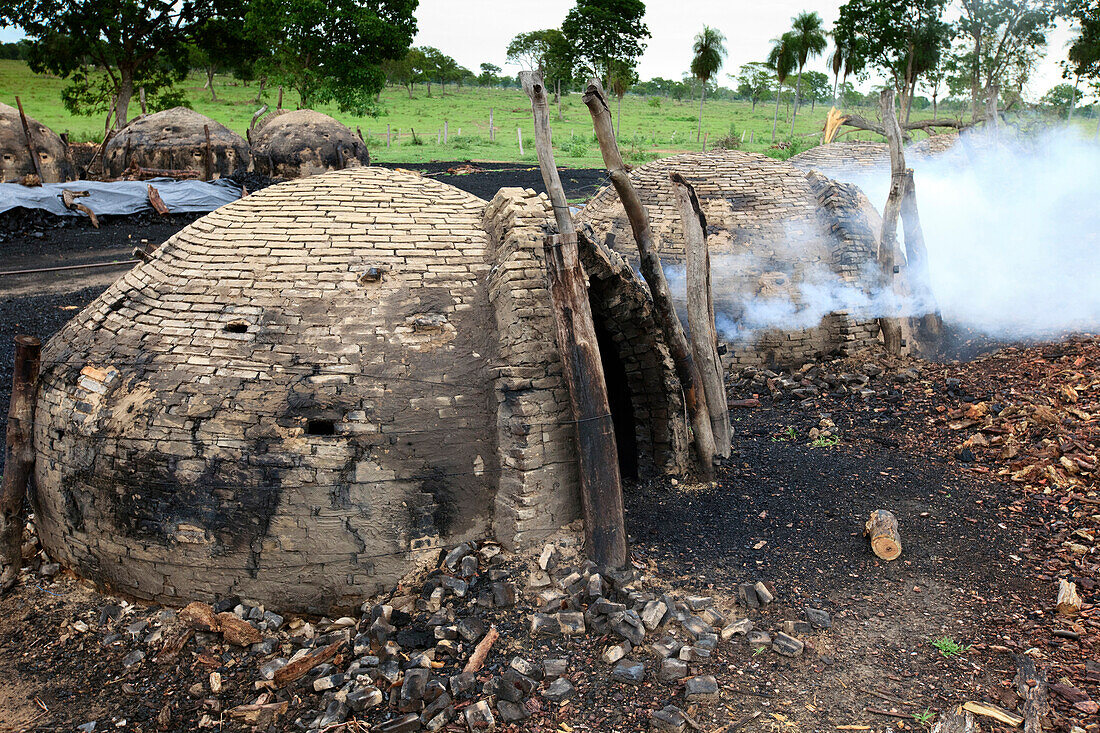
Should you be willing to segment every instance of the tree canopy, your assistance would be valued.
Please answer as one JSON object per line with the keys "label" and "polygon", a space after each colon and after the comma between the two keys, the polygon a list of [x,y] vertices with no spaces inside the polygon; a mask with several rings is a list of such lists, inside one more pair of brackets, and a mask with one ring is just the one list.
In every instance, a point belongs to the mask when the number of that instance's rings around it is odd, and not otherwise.
{"label": "tree canopy", "polygon": [[406,54],[416,29],[414,13],[419,0],[251,0],[247,17],[249,33],[272,52],[265,62],[267,72],[273,80],[288,85],[299,93],[302,107],[308,107],[335,101],[342,111],[366,114],[375,113],[375,97],[386,81],[381,62],[389,59],[399,59]]}
{"label": "tree canopy", "polygon": [[109,110],[108,127],[120,127],[127,122],[129,103],[136,89],[144,87],[150,95],[164,91],[183,78],[189,67],[189,43],[198,28],[216,15],[216,0],[87,0],[65,3],[48,0],[8,0],[0,5],[0,25],[20,26],[29,36],[28,64],[33,71],[53,73],[70,81],[62,96],[67,108],[75,114],[91,114]]}
{"label": "tree canopy", "polygon": [[587,70],[608,82],[613,62],[624,63],[633,68],[646,47],[643,39],[649,38],[651,34],[643,20],[646,5],[640,0],[577,0],[577,4],[568,13],[561,30],[569,44],[574,50],[579,61],[587,66]]}
{"label": "tree canopy", "polygon": [[738,86],[737,93],[743,98],[750,100],[754,110],[758,101],[767,97],[773,86],[773,75],[767,64],[759,62],[751,62],[741,66],[735,79]]}
{"label": "tree canopy", "polygon": [[940,19],[947,0],[850,0],[840,8],[840,14],[832,32],[837,43],[867,62],[893,80],[903,112],[908,116],[909,104],[920,75],[934,66],[950,36],[950,27]]}
{"label": "tree canopy", "polygon": [[1038,51],[1046,45],[1046,34],[1053,26],[1058,0],[958,0],[961,14],[956,24],[958,41],[947,64],[948,86],[954,94],[969,94],[973,119],[977,119],[984,106],[983,100],[997,88],[1006,89],[1010,86],[1020,90],[1027,81],[1038,56]]}

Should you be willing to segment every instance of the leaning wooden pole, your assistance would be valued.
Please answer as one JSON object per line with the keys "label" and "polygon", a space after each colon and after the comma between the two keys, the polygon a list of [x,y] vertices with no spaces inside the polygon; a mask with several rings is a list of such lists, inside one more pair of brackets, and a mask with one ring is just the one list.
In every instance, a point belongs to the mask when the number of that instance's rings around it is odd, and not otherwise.
{"label": "leaning wooden pole", "polygon": [[31,159],[33,168],[35,173],[41,182],[45,182],[42,178],[42,172],[37,149],[33,139],[30,127],[20,99],[17,95],[16,101],[27,148]]}
{"label": "leaning wooden pole", "polygon": [[24,519],[24,504],[27,486],[34,467],[33,428],[34,404],[39,372],[41,343],[37,338],[18,334],[15,338],[15,354],[13,380],[6,435],[5,467],[0,490],[0,564],[4,565],[0,578],[0,594],[9,590],[17,583],[21,566]]}
{"label": "leaning wooden pole", "polygon": [[922,339],[932,345],[938,345],[943,335],[942,318],[931,287],[927,248],[925,242],[916,199],[914,176],[912,168],[908,168],[903,173],[900,212],[904,232],[907,266],[911,288],[923,310],[920,320],[919,330]]}
{"label": "leaning wooden pole", "polygon": [[724,459],[730,457],[731,443],[729,412],[723,375],[724,371],[718,351],[718,337],[715,322],[709,252],[706,235],[706,219],[694,188],[678,173],[670,174],[684,233],[686,268],[687,315],[694,361],[698,367],[713,434],[716,454]]}
{"label": "leaning wooden pole", "polygon": [[[903,173],[906,168],[902,144],[902,137],[894,106],[894,91],[886,88],[880,95],[880,107],[890,151],[891,163],[891,183],[884,211],[877,258],[884,289],[897,293],[896,276],[900,268],[897,239],[897,227],[903,190]],[[891,354],[900,354],[902,346],[902,333],[901,322],[894,305],[887,304],[888,311],[878,318],[886,351]]]}
{"label": "leaning wooden pole", "polygon": [[595,131],[608,174],[624,206],[639,252],[641,270],[651,292],[658,321],[671,354],[681,383],[693,429],[700,466],[706,479],[713,480],[715,445],[705,401],[699,398],[698,392],[701,381],[682,327],[675,309],[650,226],[647,212],[631,182],[620,153],[613,131],[610,110],[603,87],[598,80],[592,79],[582,99],[591,112]]}
{"label": "leaning wooden pole", "polygon": [[551,305],[554,313],[556,338],[577,432],[578,462],[587,546],[591,559],[601,567],[622,568],[628,563],[621,482],[613,422],[610,411],[606,383],[577,243],[577,235],[554,159],[549,121],[549,107],[541,75],[534,72],[521,72],[521,84],[532,101],[536,150],[542,175],[552,206],[559,233],[548,237],[544,246]]}

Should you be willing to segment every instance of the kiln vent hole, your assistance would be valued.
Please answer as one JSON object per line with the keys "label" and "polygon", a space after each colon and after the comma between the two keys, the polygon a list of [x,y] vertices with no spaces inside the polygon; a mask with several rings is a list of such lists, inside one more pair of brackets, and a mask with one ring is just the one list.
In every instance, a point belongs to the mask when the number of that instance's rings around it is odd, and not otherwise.
{"label": "kiln vent hole", "polygon": [[308,419],[306,427],[306,434],[316,436],[331,436],[335,435],[335,424],[333,420],[319,419]]}
{"label": "kiln vent hole", "polygon": [[227,323],[225,327],[225,332],[240,334],[247,333],[249,325],[247,322],[238,320]]}

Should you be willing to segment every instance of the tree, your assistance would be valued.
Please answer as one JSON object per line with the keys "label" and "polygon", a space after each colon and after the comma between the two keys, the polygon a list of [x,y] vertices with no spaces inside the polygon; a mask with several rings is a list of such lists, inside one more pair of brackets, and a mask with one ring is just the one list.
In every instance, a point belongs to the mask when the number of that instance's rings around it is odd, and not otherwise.
{"label": "tree", "polygon": [[758,101],[764,97],[772,88],[772,75],[767,64],[756,62],[751,62],[740,67],[736,80],[738,86],[737,91],[740,96],[751,101],[753,112]]}
{"label": "tree", "polygon": [[961,93],[964,81],[969,88],[972,119],[976,121],[981,115],[984,107],[983,98],[993,93],[994,88],[1006,88],[1009,77],[1020,79],[1020,87],[1038,58],[1037,50],[1046,45],[1046,34],[1053,26],[1057,0],[958,0],[961,13],[955,27],[963,45],[954,52],[955,88]]}
{"label": "tree", "polygon": [[824,52],[827,44],[822,19],[816,12],[802,12],[792,20],[792,31],[795,44],[794,51],[797,59],[798,77],[791,124],[791,134],[793,135],[794,125],[801,97],[803,70],[809,58],[817,56]]}
{"label": "tree", "polygon": [[646,47],[643,40],[651,36],[643,19],[646,5],[640,0],[577,0],[577,4],[568,13],[561,29],[565,38],[575,51],[577,57],[593,75],[603,78],[608,87],[612,61],[622,61],[632,68]]}
{"label": "tree", "polygon": [[216,14],[197,25],[194,31],[191,49],[192,65],[204,70],[212,101],[218,101],[213,79],[218,71],[228,70],[251,77],[253,65],[261,55],[259,47],[252,36],[248,33],[242,20],[247,9],[244,0],[220,0]]}
{"label": "tree", "polygon": [[775,142],[776,135],[779,106],[783,88],[789,75],[797,65],[796,48],[796,40],[791,32],[786,32],[778,39],[773,39],[773,45],[768,55],[767,65],[775,74],[778,84],[775,113],[773,123],[772,142]]}
{"label": "tree", "polygon": [[617,136],[621,135],[621,102],[627,91],[638,79],[637,75],[633,67],[622,61],[617,60],[612,62],[608,75],[611,90],[618,100],[615,130]]}
{"label": "tree", "polygon": [[554,29],[546,29],[517,34],[511,41],[506,50],[508,61],[519,65],[525,69],[536,71],[540,74],[545,74],[546,59],[555,35],[560,35],[561,31]]}
{"label": "tree", "polygon": [[6,0],[0,6],[0,25],[19,26],[29,37],[28,65],[35,73],[49,72],[70,81],[61,95],[68,109],[77,115],[108,111],[107,128],[117,128],[126,124],[130,102],[136,88],[143,87],[150,93],[168,90],[186,74],[189,64],[188,42],[192,41],[195,30],[215,14],[214,0],[86,0],[63,3],[52,0]]}
{"label": "tree", "polygon": [[403,58],[417,29],[414,14],[418,0],[251,0],[247,17],[249,31],[272,52],[267,64],[271,78],[296,90],[299,94],[302,108],[335,101],[342,111],[372,115],[376,110],[375,97],[384,85],[386,78],[381,65],[383,61]]}
{"label": "tree", "polygon": [[893,80],[901,108],[907,120],[910,107],[909,102],[921,73],[934,66],[934,61],[949,38],[950,27],[940,19],[946,0],[849,0],[840,10],[840,15],[833,29],[834,39]]}
{"label": "tree", "polygon": [[1078,90],[1071,83],[1061,83],[1050,89],[1040,100],[1041,105],[1061,118],[1069,119]]}
{"label": "tree", "polygon": [[828,76],[822,72],[814,71],[807,71],[804,75],[803,82],[804,86],[803,99],[809,99],[813,110],[817,102],[827,102],[831,97],[832,88],[828,81]]}
{"label": "tree", "polygon": [[[1083,0],[1074,0],[1069,7],[1069,16],[1077,26],[1075,36],[1068,51],[1067,58],[1063,65],[1065,75],[1073,74],[1075,78],[1074,89],[1067,118],[1071,118],[1076,101],[1077,91],[1081,77],[1100,81],[1100,3]],[[1100,124],[1098,124],[1098,135],[1100,135]]]}
{"label": "tree", "polygon": [[706,85],[719,70],[727,53],[724,45],[725,37],[719,30],[704,25],[702,31],[695,36],[693,47],[693,57],[690,67],[692,73],[701,83],[702,87],[697,134],[697,143],[701,136],[702,121],[706,90]]}
{"label": "tree", "polygon": [[835,48],[831,60],[831,65],[834,76],[833,94],[834,104],[838,101],[838,83],[842,81],[841,73],[843,70],[843,82],[852,74],[859,74],[865,66],[865,59],[861,56],[857,47],[851,43],[854,39],[849,38],[843,34],[838,35],[835,31],[830,33],[834,37]]}
{"label": "tree", "polygon": [[398,59],[387,59],[382,61],[381,66],[388,84],[398,84],[406,88],[409,98],[413,99],[412,84],[415,79],[415,75],[413,67],[413,57],[414,51],[410,49],[405,55]]}
{"label": "tree", "polygon": [[499,83],[499,76],[502,70],[501,67],[485,62],[480,65],[480,74],[478,77],[478,83],[482,86],[494,86]]}

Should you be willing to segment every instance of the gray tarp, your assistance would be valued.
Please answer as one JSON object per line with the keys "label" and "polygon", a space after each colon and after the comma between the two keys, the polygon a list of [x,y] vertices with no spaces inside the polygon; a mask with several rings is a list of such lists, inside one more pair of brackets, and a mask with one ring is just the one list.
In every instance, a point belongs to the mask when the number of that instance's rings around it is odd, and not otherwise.
{"label": "gray tarp", "polygon": [[147,186],[152,183],[171,213],[209,212],[241,197],[241,187],[228,181],[208,182],[159,178],[146,181],[125,181],[103,182],[85,180],[28,187],[15,183],[0,183],[0,214],[18,207],[45,210],[57,215],[87,216],[83,213],[68,210],[62,205],[61,196],[63,190],[88,191],[90,195],[76,200],[98,215],[124,215],[152,209],[148,202]]}

